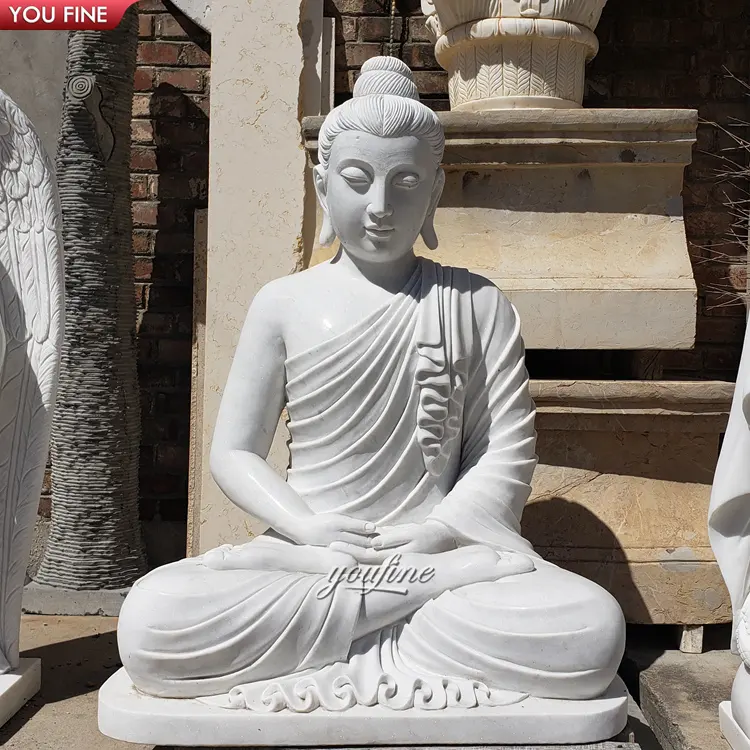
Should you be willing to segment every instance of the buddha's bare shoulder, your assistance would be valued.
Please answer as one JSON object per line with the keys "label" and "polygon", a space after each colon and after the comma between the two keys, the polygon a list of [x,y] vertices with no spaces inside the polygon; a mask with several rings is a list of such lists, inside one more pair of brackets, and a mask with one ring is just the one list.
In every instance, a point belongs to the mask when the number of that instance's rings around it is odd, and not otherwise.
{"label": "buddha's bare shoulder", "polygon": [[272,280],[264,285],[255,296],[251,304],[251,310],[255,317],[261,317],[271,322],[284,320],[292,309],[296,308],[306,297],[314,295],[322,273],[322,266],[316,266],[311,268]]}

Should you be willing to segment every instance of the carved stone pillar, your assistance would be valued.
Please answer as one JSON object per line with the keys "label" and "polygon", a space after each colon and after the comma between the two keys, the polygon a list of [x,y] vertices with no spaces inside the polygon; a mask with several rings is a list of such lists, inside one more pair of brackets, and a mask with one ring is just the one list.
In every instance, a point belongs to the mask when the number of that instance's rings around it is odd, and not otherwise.
{"label": "carved stone pillar", "polygon": [[598,52],[598,41],[594,32],[606,0],[474,0],[467,2],[456,0],[422,0],[422,10],[428,17],[426,26],[436,42],[436,59],[449,73],[449,93],[452,110],[476,111],[522,107],[555,108],[576,108],[581,106],[584,92],[584,66]]}

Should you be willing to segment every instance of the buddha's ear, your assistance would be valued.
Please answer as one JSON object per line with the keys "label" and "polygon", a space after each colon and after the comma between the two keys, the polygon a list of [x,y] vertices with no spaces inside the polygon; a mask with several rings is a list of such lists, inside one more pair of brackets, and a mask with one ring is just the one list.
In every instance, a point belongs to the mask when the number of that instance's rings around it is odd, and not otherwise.
{"label": "buddha's ear", "polygon": [[327,202],[327,179],[326,170],[322,165],[318,164],[314,168],[313,172],[315,189],[317,197],[323,212],[323,220],[319,240],[320,244],[325,247],[330,246],[334,241],[336,237],[330,218]]}
{"label": "buddha's ear", "polygon": [[421,235],[424,242],[428,249],[435,250],[438,246],[438,240],[434,225],[435,214],[445,185],[445,174],[442,168],[438,168],[433,189],[429,208],[421,229]]}

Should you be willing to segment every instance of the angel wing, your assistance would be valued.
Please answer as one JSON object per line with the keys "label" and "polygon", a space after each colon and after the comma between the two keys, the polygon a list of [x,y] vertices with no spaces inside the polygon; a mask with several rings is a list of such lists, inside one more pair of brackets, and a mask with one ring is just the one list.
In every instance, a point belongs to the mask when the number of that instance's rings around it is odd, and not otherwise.
{"label": "angel wing", "polygon": [[18,667],[18,644],[22,594],[30,546],[48,452],[52,414],[56,394],[64,320],[64,291],[60,211],[52,165],[30,121],[6,94],[0,90],[0,326],[3,342],[0,360],[0,674]]}

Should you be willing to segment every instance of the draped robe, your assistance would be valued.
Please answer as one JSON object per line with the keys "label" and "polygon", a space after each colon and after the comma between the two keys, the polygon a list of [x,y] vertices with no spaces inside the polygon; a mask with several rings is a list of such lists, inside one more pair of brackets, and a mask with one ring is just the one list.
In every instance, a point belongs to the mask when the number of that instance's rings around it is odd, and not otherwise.
{"label": "draped robe", "polygon": [[750,438],[750,324],[746,329],[740,365],[728,423],[715,473],[709,509],[708,528],[710,541],[731,598],[733,613],[732,650],[741,654],[745,663],[750,665],[750,543]]}
{"label": "draped robe", "polygon": [[540,560],[520,532],[520,520],[536,462],[534,420],[517,311],[493,285],[463,269],[447,268],[423,259],[401,293],[347,330],[310,350],[294,354],[285,361],[291,459],[288,482],[315,512],[339,512],[387,526],[436,519],[451,529],[459,545],[483,544],[496,550],[522,552],[536,558],[536,571],[443,592],[408,617],[357,640],[353,629],[368,604],[360,592],[341,585],[323,599],[318,594],[327,576],[294,572],[295,544],[268,533],[244,545],[278,558],[280,570],[216,570],[206,564],[206,556],[180,561],[151,572],[135,584],[122,609],[119,633],[121,659],[136,687],[147,693],[169,697],[215,696],[212,703],[261,711],[330,709],[340,711],[357,703],[395,708],[494,705],[523,700],[528,694],[581,700],[601,694],[613,680],[624,646],[623,617],[614,599],[597,585]]}

